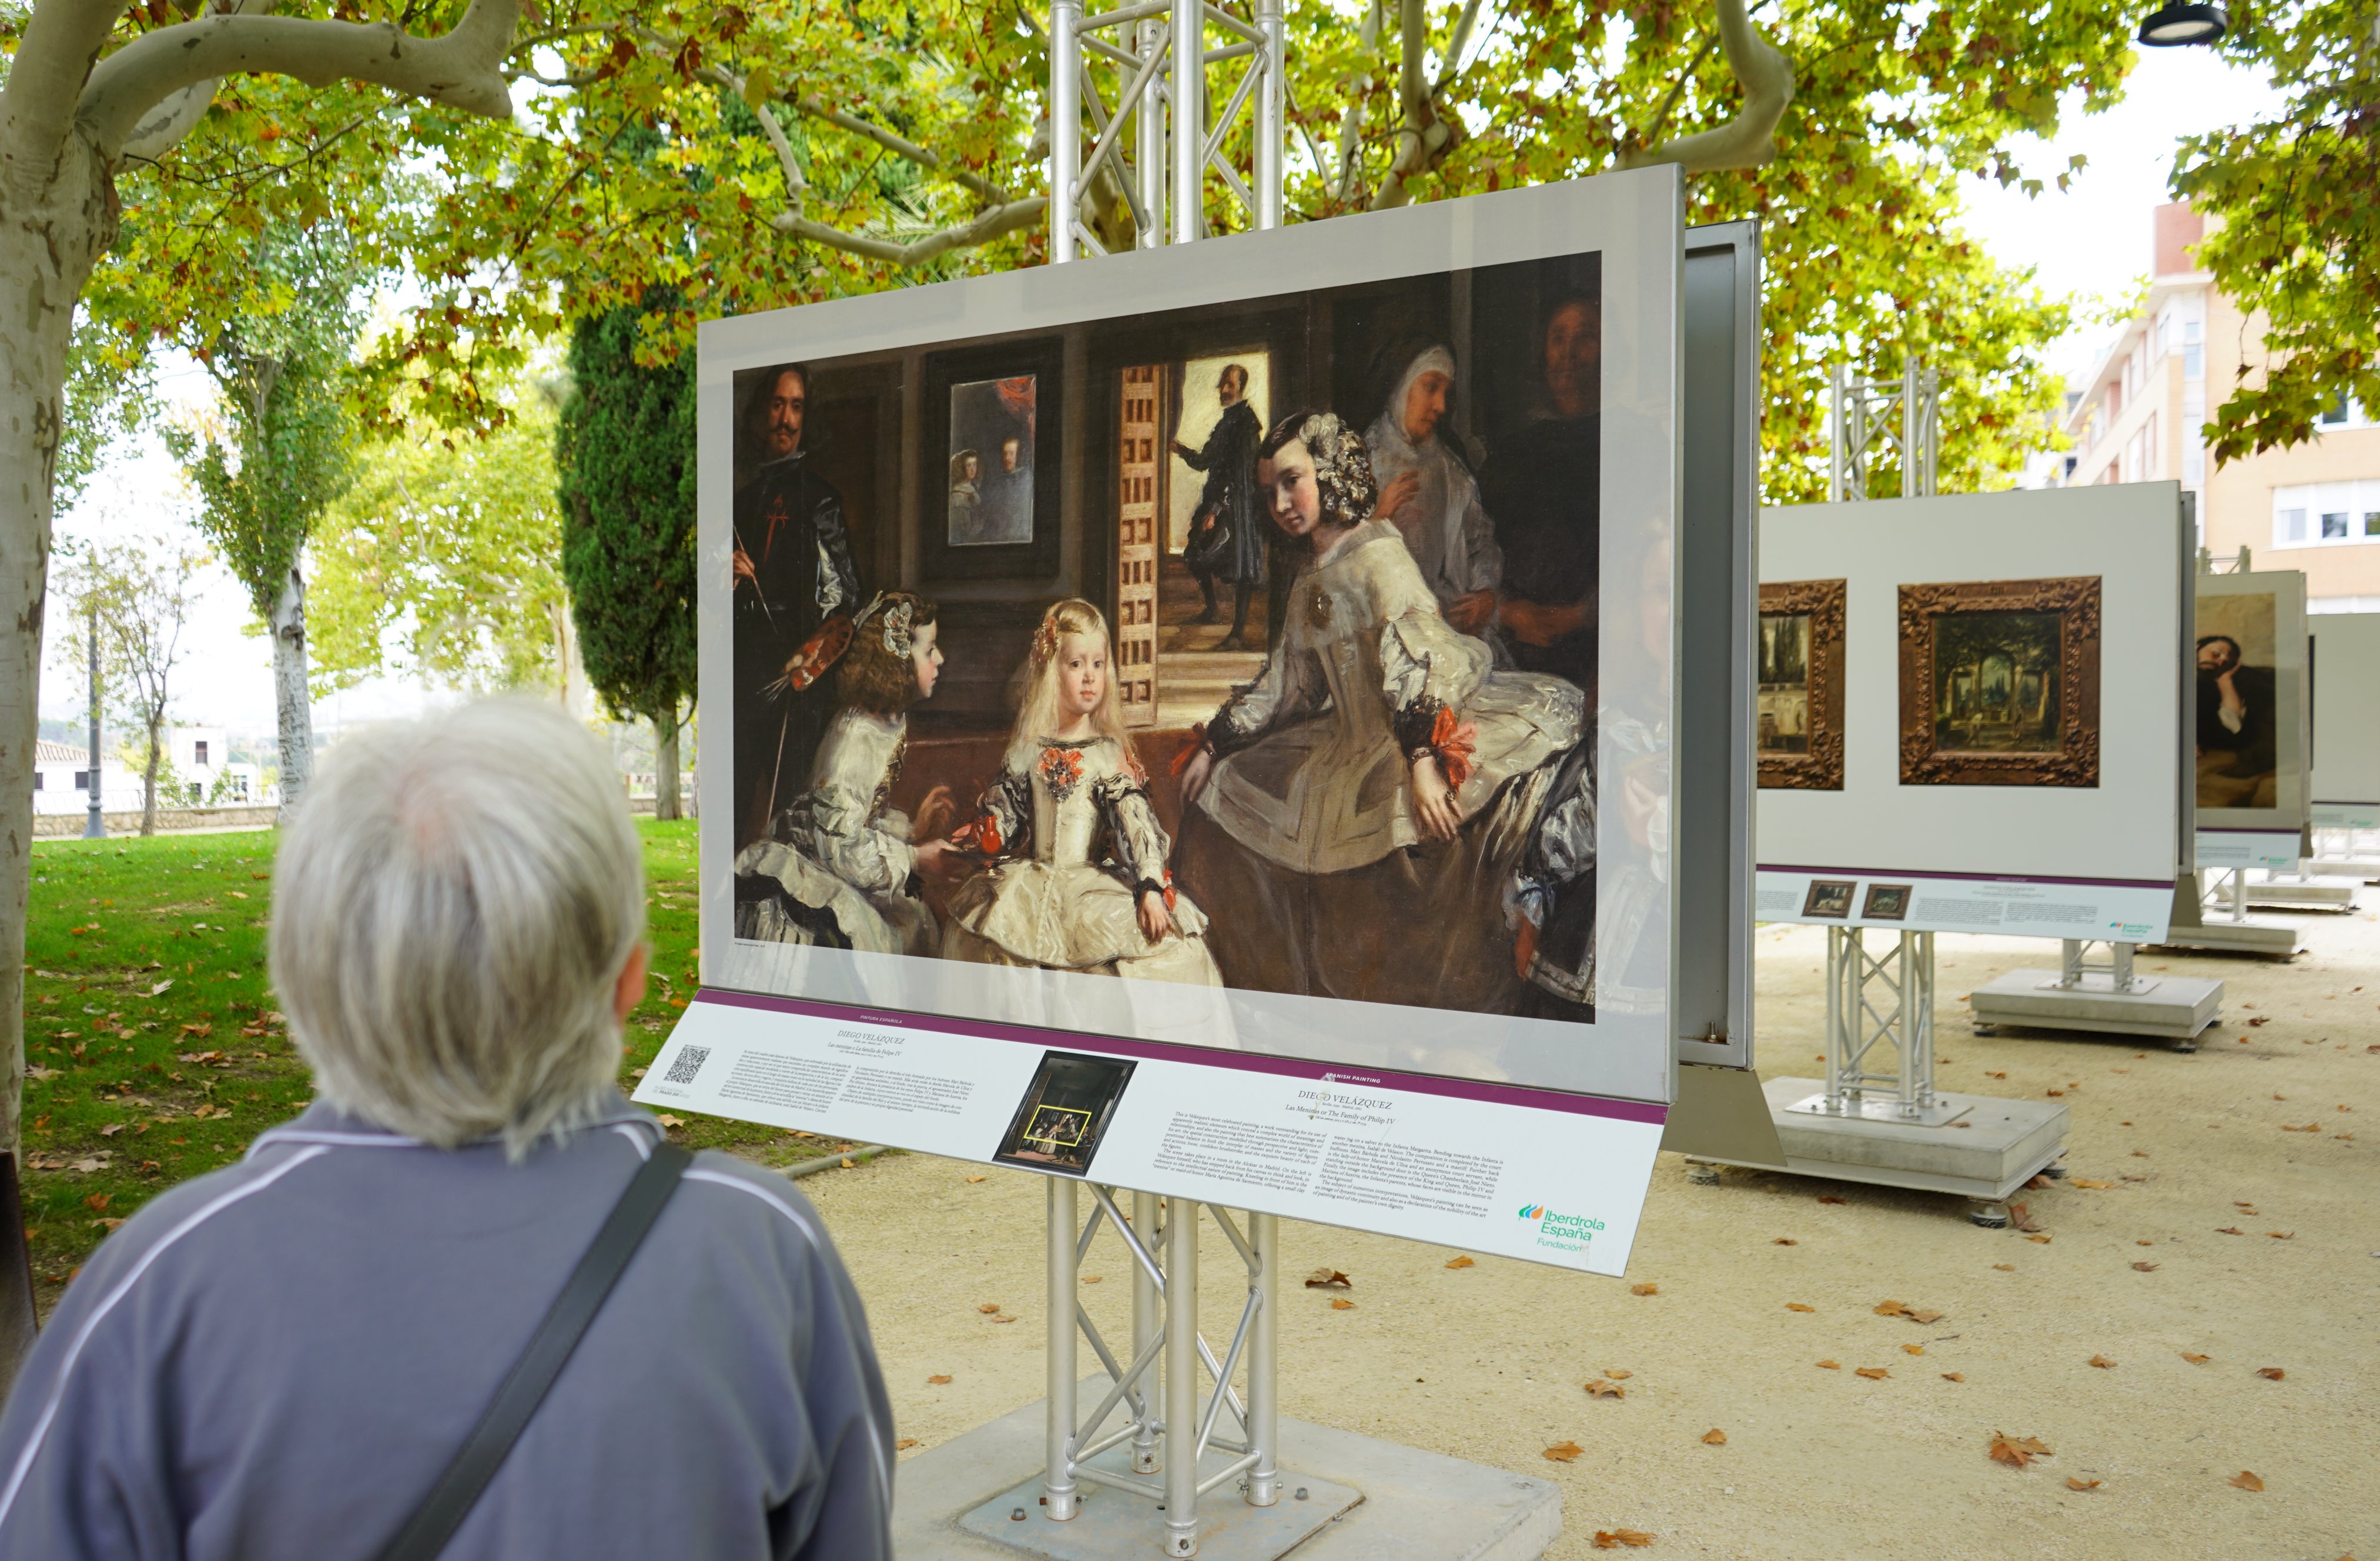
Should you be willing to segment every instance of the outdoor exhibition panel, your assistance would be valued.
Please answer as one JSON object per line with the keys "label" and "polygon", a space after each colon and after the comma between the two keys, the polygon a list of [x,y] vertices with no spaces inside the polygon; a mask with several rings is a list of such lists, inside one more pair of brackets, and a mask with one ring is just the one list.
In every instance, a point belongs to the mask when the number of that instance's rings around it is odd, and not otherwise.
{"label": "outdoor exhibition panel", "polygon": [[2312,823],[2316,829],[2380,829],[2380,614],[2312,614],[2307,617],[2313,644],[2312,684]]}
{"label": "outdoor exhibition panel", "polygon": [[2305,853],[2305,831],[2310,821],[2310,703],[2305,576],[2290,570],[2197,576],[2192,658],[2195,682],[2193,717],[2196,829],[2195,865],[2202,868],[2289,870]]}
{"label": "outdoor exhibition panel", "polygon": [[1681,194],[1668,168],[996,275],[711,323],[699,335],[703,986],[637,1098],[1040,1170],[1617,1273],[1644,1193],[1674,1069],[1672,837],[1727,838],[1726,787],[1682,803],[1670,763],[1678,620]]}
{"label": "outdoor exhibition panel", "polygon": [[2037,937],[2153,941],[2166,932],[2187,820],[2176,774],[2182,745],[2180,682],[2189,540],[2174,484],[2158,483],[1802,506],[1764,512],[1762,532],[1757,914],[1764,920],[1912,932],[2005,933]]}

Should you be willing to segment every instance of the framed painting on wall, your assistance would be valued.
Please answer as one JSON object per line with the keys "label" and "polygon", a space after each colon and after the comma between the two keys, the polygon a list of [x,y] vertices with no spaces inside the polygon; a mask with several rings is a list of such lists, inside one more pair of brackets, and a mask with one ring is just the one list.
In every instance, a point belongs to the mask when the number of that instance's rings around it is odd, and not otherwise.
{"label": "framed painting on wall", "polygon": [[1899,588],[1900,784],[2095,787],[2100,782],[2101,577],[1903,585]]}
{"label": "framed painting on wall", "polygon": [[1846,587],[1843,579],[1762,583],[1760,587],[1756,749],[1759,787],[1840,791],[1843,785],[1843,670]]}
{"label": "framed painting on wall", "polygon": [[925,512],[917,536],[925,580],[1042,579],[1058,571],[1064,385],[1062,341],[1044,337],[936,354],[928,359],[924,377],[924,471],[917,485]]}

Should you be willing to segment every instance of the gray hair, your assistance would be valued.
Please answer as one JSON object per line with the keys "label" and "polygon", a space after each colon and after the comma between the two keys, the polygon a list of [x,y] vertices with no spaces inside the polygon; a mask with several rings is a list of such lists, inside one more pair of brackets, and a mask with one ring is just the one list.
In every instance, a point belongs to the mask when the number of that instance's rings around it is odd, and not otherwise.
{"label": "gray hair", "polygon": [[592,1118],[616,1078],[622,1037],[613,1001],[617,979],[644,933],[644,897],[639,845],[615,770],[594,737],[555,707],[519,700],[488,700],[420,720],[380,726],[334,746],[278,850],[270,970],[294,1040],[325,1099],[344,1112],[443,1148],[502,1134],[509,1156],[518,1160],[543,1133],[562,1133]]}

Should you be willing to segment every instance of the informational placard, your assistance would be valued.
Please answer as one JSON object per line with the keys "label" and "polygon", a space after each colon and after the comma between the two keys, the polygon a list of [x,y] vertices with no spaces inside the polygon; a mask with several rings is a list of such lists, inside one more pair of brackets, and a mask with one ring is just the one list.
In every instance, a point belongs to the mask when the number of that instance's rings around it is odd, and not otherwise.
{"label": "informational placard", "polygon": [[720,1115],[1141,1189],[1600,1274],[1623,1273],[1668,1108],[1424,1075],[1357,1070],[1281,1057],[1220,1057],[1209,1049],[705,990],[691,1004],[634,1096],[639,1104]]}
{"label": "informational placard", "polygon": [[2201,829],[2195,835],[2195,866],[2202,869],[2227,870],[2247,868],[2276,872],[2290,872],[2306,853],[2303,831],[2284,829]]}
{"label": "informational placard", "polygon": [[2308,823],[2310,724],[2304,575],[2293,570],[2194,576],[2195,616],[2191,654],[2196,827],[2203,835],[2230,832],[2296,835]]}
{"label": "informational placard", "polygon": [[2160,483],[1881,501],[1767,511],[1762,527],[1757,916],[1765,921],[2143,942],[2165,936],[2188,823],[2176,772],[2185,728],[2180,670],[2189,596],[2188,533],[2175,484]]}
{"label": "informational placard", "polygon": [[2307,620],[2313,643],[2312,687],[2312,823],[2318,828],[2380,829],[2380,614],[2310,614]]}
{"label": "informational placard", "polygon": [[[1680,571],[1682,189],[1667,167],[706,323],[698,335],[703,999],[671,1046],[703,1046],[735,993],[808,1006],[735,1009],[738,1026],[816,1026],[841,1009],[905,1015],[923,1051],[1024,1030],[1057,1058],[1044,1078],[983,1074],[989,1140],[883,1132],[882,1141],[1207,1197],[1160,1101],[1336,1079],[1393,1081],[1403,1154],[1551,1122],[1579,1165],[1601,1165],[1606,1124],[1624,1166],[1593,1185],[1640,1192],[1677,1056],[1675,909],[1683,895],[1718,896],[1707,928],[1741,921],[1742,874],[1673,871],[1672,841],[1740,837],[1741,798],[1673,777],[1680,638],[1741,644],[1742,591],[1671,608]],[[1373,1228],[1452,1240],[1418,1194],[1393,1208],[1342,1191],[1283,1213],[1368,1206]],[[874,1074],[827,1101],[835,1132],[872,1131]],[[735,1091],[683,1104],[778,1121]],[[1531,1160],[1527,1207],[1572,1213]],[[772,1055],[832,1060],[788,1031]]]}

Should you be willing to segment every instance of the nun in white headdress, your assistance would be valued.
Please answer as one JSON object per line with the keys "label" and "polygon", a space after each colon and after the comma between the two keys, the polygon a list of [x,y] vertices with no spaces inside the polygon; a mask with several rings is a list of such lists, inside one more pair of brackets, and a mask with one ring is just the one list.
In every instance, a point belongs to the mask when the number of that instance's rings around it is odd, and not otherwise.
{"label": "nun in white headdress", "polygon": [[1457,365],[1449,348],[1431,344],[1411,358],[1397,379],[1383,409],[1365,437],[1370,462],[1383,497],[1379,516],[1395,525],[1450,626],[1488,642],[1500,667],[1512,665],[1495,626],[1496,594],[1501,584],[1502,557],[1473,474],[1452,445],[1439,435],[1451,410]]}

